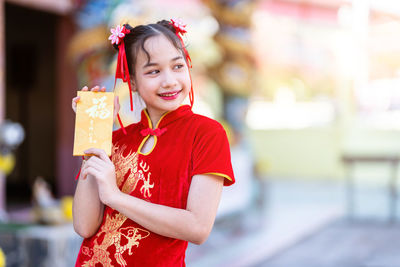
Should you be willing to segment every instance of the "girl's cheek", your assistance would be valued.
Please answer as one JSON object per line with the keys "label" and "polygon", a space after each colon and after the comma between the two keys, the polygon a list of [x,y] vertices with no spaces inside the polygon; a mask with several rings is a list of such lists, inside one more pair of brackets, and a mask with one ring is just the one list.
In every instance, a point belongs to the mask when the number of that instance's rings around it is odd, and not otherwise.
{"label": "girl's cheek", "polygon": [[182,76],[181,74],[180,79],[186,83],[188,83],[190,86],[190,76],[188,72],[184,72],[186,73],[182,73]]}
{"label": "girl's cheek", "polygon": [[160,79],[158,78],[152,78],[150,79],[146,79],[143,85],[144,85],[143,87],[151,88],[158,87],[159,87],[160,83]]}

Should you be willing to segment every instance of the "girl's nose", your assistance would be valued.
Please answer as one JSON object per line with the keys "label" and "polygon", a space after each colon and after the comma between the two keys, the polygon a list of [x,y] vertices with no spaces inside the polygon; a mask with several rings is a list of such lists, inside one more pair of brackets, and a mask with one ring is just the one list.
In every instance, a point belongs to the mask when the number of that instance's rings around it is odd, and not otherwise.
{"label": "girl's nose", "polygon": [[168,88],[173,87],[177,85],[177,80],[175,76],[172,72],[168,71],[165,71],[164,74],[163,80],[161,86],[164,88]]}

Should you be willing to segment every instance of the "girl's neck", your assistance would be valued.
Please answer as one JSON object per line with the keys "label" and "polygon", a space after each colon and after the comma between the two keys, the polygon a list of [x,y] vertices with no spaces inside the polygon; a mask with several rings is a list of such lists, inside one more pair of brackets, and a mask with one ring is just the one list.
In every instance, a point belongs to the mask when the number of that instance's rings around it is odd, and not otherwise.
{"label": "girl's neck", "polygon": [[146,108],[147,113],[150,119],[152,124],[152,128],[155,129],[157,128],[157,125],[164,116],[168,113],[172,112],[174,110],[169,111],[159,112],[156,111],[158,110],[154,110],[152,109]]}
{"label": "girl's neck", "polygon": [[147,111],[149,116],[152,124],[152,128],[155,129],[158,123],[163,115],[164,114],[152,114],[148,109]]}

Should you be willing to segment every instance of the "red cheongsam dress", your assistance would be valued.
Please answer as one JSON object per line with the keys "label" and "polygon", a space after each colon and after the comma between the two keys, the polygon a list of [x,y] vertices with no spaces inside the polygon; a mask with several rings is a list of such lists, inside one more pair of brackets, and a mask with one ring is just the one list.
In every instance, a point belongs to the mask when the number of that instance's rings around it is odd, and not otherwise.
{"label": "red cheongsam dress", "polygon": [[[173,111],[166,113],[160,120],[154,130],[146,110],[141,113],[141,121],[126,127],[127,135],[120,130],[114,131],[113,136],[112,162],[115,166],[117,183],[121,191],[132,196],[154,203],[185,210],[192,177],[198,174],[211,174],[223,177],[225,185],[230,185],[235,182],[231,164],[230,151],[226,133],[218,122],[209,118],[193,113],[189,105],[184,105]],[[84,239],[77,260],[76,266],[164,266],[185,266],[185,253],[188,243],[187,241],[162,236],[148,230],[112,208],[106,206],[102,223],[96,234],[89,238]],[[150,136],[154,135],[154,147],[147,153],[141,153],[141,148]]]}

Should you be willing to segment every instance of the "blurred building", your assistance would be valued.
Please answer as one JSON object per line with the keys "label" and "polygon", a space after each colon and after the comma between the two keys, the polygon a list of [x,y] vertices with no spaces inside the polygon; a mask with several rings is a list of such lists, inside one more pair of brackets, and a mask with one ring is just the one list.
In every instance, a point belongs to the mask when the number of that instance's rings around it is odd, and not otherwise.
{"label": "blurred building", "polygon": [[[73,139],[74,119],[71,109],[71,99],[76,93],[76,73],[65,57],[69,41],[76,30],[71,15],[74,8],[73,0],[30,0],[11,0],[9,1],[0,1],[0,63],[1,67],[0,78],[0,118],[20,122],[26,131],[26,139],[17,152],[15,169],[6,179],[7,199],[14,203],[26,203],[30,201],[31,189],[34,179],[38,176],[42,176],[52,185],[55,192],[59,195],[72,194],[74,189],[73,178],[78,170],[78,161],[71,156]],[[5,189],[4,184],[0,191],[0,198],[5,199]]]}
{"label": "blurred building", "polygon": [[281,177],[323,179],[340,179],[343,175],[343,168],[340,158],[343,153],[354,153],[378,155],[387,154],[398,154],[400,145],[396,136],[400,125],[398,120],[399,42],[397,36],[399,32],[399,10],[397,1],[321,0],[298,1],[294,0],[271,0],[260,1],[253,16],[253,46],[256,56],[259,85],[250,97],[247,123],[251,129],[250,135],[263,173],[275,177]]}

